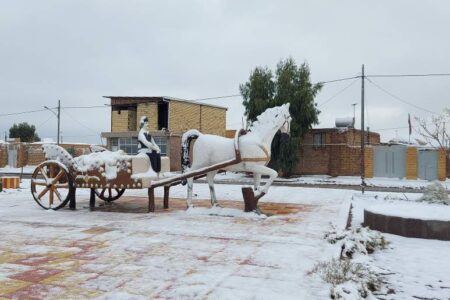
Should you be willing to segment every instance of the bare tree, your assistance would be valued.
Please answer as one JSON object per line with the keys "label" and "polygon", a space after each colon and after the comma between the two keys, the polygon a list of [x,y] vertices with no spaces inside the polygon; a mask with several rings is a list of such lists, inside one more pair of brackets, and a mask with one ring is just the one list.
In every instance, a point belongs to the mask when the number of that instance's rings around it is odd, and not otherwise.
{"label": "bare tree", "polygon": [[[424,139],[426,143],[434,147],[446,150],[449,153],[449,147],[450,139],[449,132],[446,127],[446,126],[450,119],[450,109],[445,108],[443,114],[437,115],[433,115],[431,121],[429,121],[426,119],[415,116],[414,118],[418,125],[415,127],[415,131]],[[420,144],[424,143],[420,140],[416,139]]]}

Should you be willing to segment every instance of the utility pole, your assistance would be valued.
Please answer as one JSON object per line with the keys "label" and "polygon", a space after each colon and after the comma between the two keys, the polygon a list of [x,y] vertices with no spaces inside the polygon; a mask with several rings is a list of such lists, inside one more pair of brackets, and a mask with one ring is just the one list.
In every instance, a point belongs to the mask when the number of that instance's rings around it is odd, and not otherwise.
{"label": "utility pole", "polygon": [[57,114],[53,109],[46,106],[42,106],[46,109],[53,113],[57,118],[57,143],[59,146],[60,142],[60,112],[61,108],[60,104],[60,100],[58,100]]}
{"label": "utility pole", "polygon": [[364,141],[365,137],[364,130],[365,126],[364,119],[364,95],[365,97],[364,90],[365,77],[364,72],[364,64],[362,65],[361,86],[361,190],[363,195],[365,191],[366,182],[365,184],[365,145]]}
{"label": "utility pole", "polygon": [[60,142],[60,107],[61,109],[60,104],[60,100],[58,100],[58,111],[57,115],[58,123],[57,128],[58,132],[57,139],[57,143],[59,146]]}

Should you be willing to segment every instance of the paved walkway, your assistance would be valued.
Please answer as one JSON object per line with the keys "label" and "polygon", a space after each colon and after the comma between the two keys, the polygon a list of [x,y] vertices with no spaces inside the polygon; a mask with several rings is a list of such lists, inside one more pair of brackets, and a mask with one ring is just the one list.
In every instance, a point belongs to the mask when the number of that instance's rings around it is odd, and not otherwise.
{"label": "paved walkway", "polygon": [[[29,200],[12,205],[0,221],[2,236],[0,243],[0,299],[35,299],[116,298],[120,296],[133,299],[148,298],[216,298],[225,299],[248,298],[321,299],[329,294],[323,283],[307,276],[307,272],[317,261],[336,254],[336,249],[322,240],[323,232],[327,230],[330,218],[336,218],[342,208],[340,203],[328,206],[275,203],[264,203],[262,209],[277,215],[266,219],[256,218],[212,216],[204,214],[205,210],[197,209],[192,213],[184,211],[184,199],[171,199],[171,211],[152,214],[142,213],[146,206],[145,198],[126,197],[117,204],[91,212],[87,209],[87,198],[79,200],[78,211],[62,210],[56,212],[42,210]],[[243,205],[240,201],[226,201],[221,204],[232,209]],[[197,200],[196,206],[208,206],[208,201]],[[19,213],[24,207],[30,212]]]}

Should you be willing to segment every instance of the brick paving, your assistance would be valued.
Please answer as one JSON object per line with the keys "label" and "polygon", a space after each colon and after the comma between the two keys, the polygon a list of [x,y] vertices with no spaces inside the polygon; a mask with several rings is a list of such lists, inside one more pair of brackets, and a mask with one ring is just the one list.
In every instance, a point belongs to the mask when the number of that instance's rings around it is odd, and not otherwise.
{"label": "brick paving", "polygon": [[[86,210],[87,198],[77,212],[65,210],[47,213],[52,216],[63,216],[67,218],[67,224],[53,223],[51,217],[44,221],[23,220],[13,221],[0,221],[4,233],[0,242],[0,299],[89,299],[121,294],[139,298],[205,298],[240,297],[257,292],[269,296],[282,296],[298,284],[299,276],[285,271],[292,268],[292,262],[300,260],[302,250],[291,251],[293,246],[304,244],[297,241],[301,237],[308,248],[308,237],[316,242],[319,235],[302,229],[301,224],[318,207],[309,205],[274,203],[261,203],[261,210],[276,216],[261,220],[212,216],[190,216],[184,213],[185,199],[170,199],[170,210],[162,210],[162,200],[157,198],[157,213],[146,214],[146,198],[124,197],[119,202],[99,207],[95,213]],[[223,207],[243,209],[243,201],[219,201]],[[209,207],[209,200],[196,200],[197,207]],[[87,218],[102,220],[102,223],[85,223]]]}

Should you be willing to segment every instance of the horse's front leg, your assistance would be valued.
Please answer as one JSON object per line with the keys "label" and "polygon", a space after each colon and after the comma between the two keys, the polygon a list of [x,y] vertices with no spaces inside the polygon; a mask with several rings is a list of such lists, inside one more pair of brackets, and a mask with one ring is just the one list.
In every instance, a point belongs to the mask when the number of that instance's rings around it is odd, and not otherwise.
{"label": "horse's front leg", "polygon": [[265,194],[267,193],[269,188],[272,184],[275,179],[278,175],[278,173],[274,170],[265,166],[261,165],[252,165],[247,168],[249,171],[255,173],[253,174],[258,174],[258,176],[267,175],[269,176],[269,179],[265,182],[264,186],[259,186],[258,191],[260,192],[259,193],[256,197],[260,196],[261,194]]}
{"label": "horse's front leg", "polygon": [[261,174],[259,173],[253,173],[254,181],[254,190],[257,191],[259,189],[261,180]]}
{"label": "horse's front leg", "polygon": [[217,171],[215,171],[207,173],[207,180],[209,187],[211,199],[211,205],[214,207],[219,206],[217,202],[214,185],[214,178],[217,173]]}

